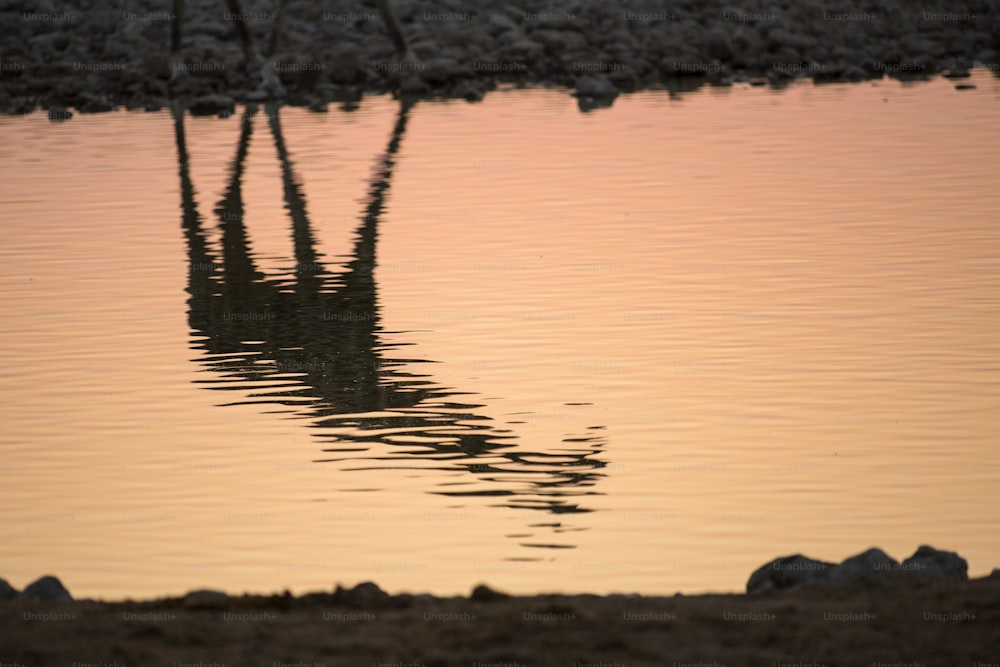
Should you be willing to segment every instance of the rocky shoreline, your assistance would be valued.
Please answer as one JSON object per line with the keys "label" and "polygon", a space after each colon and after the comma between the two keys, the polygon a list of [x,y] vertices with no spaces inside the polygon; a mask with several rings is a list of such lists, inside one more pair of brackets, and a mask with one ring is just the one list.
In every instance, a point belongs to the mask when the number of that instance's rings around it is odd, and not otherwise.
{"label": "rocky shoreline", "polygon": [[1000,569],[984,579],[968,580],[966,561],[954,553],[923,546],[901,563],[875,547],[835,565],[797,555],[774,559],[751,574],[745,595],[725,594],[655,597],[634,594],[512,596],[478,585],[468,597],[443,598],[425,594],[388,594],[372,583],[296,596],[289,594],[231,596],[219,591],[197,590],[182,597],[141,602],[74,601],[56,577],[44,577],[19,592],[0,579],[0,662],[6,665],[145,665],[149,664],[284,665],[468,666],[589,665],[835,665],[846,664],[971,665],[996,663],[1000,643]]}
{"label": "rocky shoreline", "polygon": [[[660,87],[673,91],[741,82],[778,86],[806,76],[816,81],[856,81],[887,76],[922,79],[940,73],[963,79],[971,67],[983,67],[1000,76],[1000,0],[971,0],[960,7],[942,0],[918,3],[873,3],[862,0],[819,3],[754,0],[735,5],[723,0],[662,2],[640,0],[600,3],[589,0],[523,0],[518,2],[395,0],[397,11],[418,62],[400,61],[373,7],[294,0],[289,5],[284,43],[274,67],[287,91],[284,102],[323,110],[328,102],[353,102],[368,93],[391,92],[405,96],[477,99],[502,84],[562,86],[575,90],[582,107],[607,105],[618,93]],[[0,113],[26,113],[36,109],[68,109],[89,113],[124,107],[156,110],[173,99],[196,100],[205,113],[224,111],[234,103],[257,101],[257,73],[245,71],[224,2],[189,2],[184,24],[184,80],[171,84],[167,56],[172,15],[156,0],[105,3],[99,10],[84,0],[50,1],[0,0]],[[245,2],[250,29],[260,44],[264,43],[274,15],[271,1]]]}

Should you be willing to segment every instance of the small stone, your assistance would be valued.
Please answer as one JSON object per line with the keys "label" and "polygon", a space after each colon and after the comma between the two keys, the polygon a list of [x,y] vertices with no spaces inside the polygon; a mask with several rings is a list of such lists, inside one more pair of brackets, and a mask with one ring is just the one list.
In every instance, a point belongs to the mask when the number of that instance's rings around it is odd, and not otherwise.
{"label": "small stone", "polygon": [[103,97],[86,94],[83,96],[85,101],[76,108],[82,113],[102,113],[109,112],[115,109],[116,105]]}
{"label": "small stone", "polygon": [[630,67],[626,69],[610,72],[608,78],[609,83],[618,91],[626,90],[627,91],[632,91],[636,89],[638,84],[638,80],[634,72]]}
{"label": "small stone", "polygon": [[715,26],[709,29],[704,37],[705,41],[705,51],[711,58],[723,61],[729,61],[733,58],[734,52],[730,39],[728,30],[721,26]]}
{"label": "small stone", "polygon": [[18,597],[18,591],[11,586],[7,580],[0,578],[0,601],[12,600]]}
{"label": "small stone", "polygon": [[492,602],[509,598],[509,595],[492,589],[485,585],[481,584],[474,588],[470,596],[470,600],[478,602]]}
{"label": "small stone", "polygon": [[46,575],[30,584],[19,594],[18,599],[26,601],[72,601],[73,598],[58,578],[50,575]]}
{"label": "small stone", "polygon": [[216,115],[220,113],[227,112],[231,113],[234,109],[235,105],[233,98],[226,95],[218,94],[210,94],[197,97],[192,100],[188,106],[190,113],[195,116],[208,115]]}
{"label": "small stone", "polygon": [[543,46],[534,40],[525,37],[518,40],[504,49],[502,55],[515,61],[519,61],[533,62],[543,55],[545,50]]}
{"label": "small stone", "polygon": [[747,593],[751,594],[816,585],[826,580],[827,572],[835,564],[814,560],[799,554],[792,556],[780,557],[758,568],[750,577],[747,584]]}
{"label": "small stone", "polygon": [[425,83],[421,77],[415,74],[409,74],[403,78],[399,85],[399,93],[404,96],[411,97],[418,97],[427,94],[430,90],[429,86]]}
{"label": "small stone", "polygon": [[364,57],[353,45],[344,44],[332,52],[329,57],[329,79],[334,83],[343,85],[363,82],[367,75],[365,70]]}
{"label": "small stone", "polygon": [[902,569],[918,576],[948,578],[963,580],[968,580],[968,566],[967,561],[954,552],[942,551],[926,545],[921,545],[916,552],[902,563]]}
{"label": "small stone", "polygon": [[498,12],[489,12],[487,16],[486,27],[494,35],[510,30],[518,30],[519,26],[510,18]]}
{"label": "small stone", "polygon": [[840,80],[856,82],[867,80],[868,74],[865,70],[858,66],[850,64],[846,64],[840,71]]}
{"label": "small stone", "polygon": [[457,83],[452,89],[451,94],[456,97],[461,97],[470,102],[481,101],[485,94],[481,86],[477,82],[469,80],[464,80]]}
{"label": "small stone", "polygon": [[388,599],[389,595],[378,586],[372,582],[364,582],[357,585],[352,589],[346,589],[338,585],[334,593],[334,599],[339,602],[356,607],[368,607],[377,605]]}
{"label": "small stone", "polygon": [[169,101],[163,98],[157,97],[152,97],[146,104],[143,109],[147,112],[156,112],[168,106],[169,106]]}
{"label": "small stone", "polygon": [[827,570],[828,583],[832,585],[848,585],[868,583],[873,583],[883,580],[899,571],[899,563],[880,549],[872,548],[864,552],[846,559],[841,563]]}
{"label": "small stone", "polygon": [[73,115],[72,111],[63,106],[54,105],[49,108],[48,113],[48,119],[53,122],[69,120]]}
{"label": "small stone", "polygon": [[421,78],[433,85],[442,84],[460,78],[472,76],[473,72],[470,68],[459,64],[455,59],[446,57],[437,57],[424,62],[419,71]]}
{"label": "small stone", "polygon": [[586,96],[577,96],[577,105],[580,111],[586,113],[599,109],[610,108],[613,104],[616,98],[612,97],[602,97],[598,98]]}
{"label": "small stone", "polygon": [[185,607],[193,609],[222,609],[228,607],[230,600],[229,596],[225,593],[220,591],[208,589],[200,589],[189,592],[184,598],[183,601]]}
{"label": "small stone", "polygon": [[972,90],[978,87],[974,84],[963,83],[961,84],[956,84],[955,87],[956,90]]}
{"label": "small stone", "polygon": [[612,83],[602,76],[589,75],[585,75],[578,78],[575,83],[576,93],[577,97],[608,98],[613,98],[617,96],[619,92]]}
{"label": "small stone", "polygon": [[[802,77],[805,73],[801,70],[791,70],[786,68],[770,69],[766,75],[770,83],[775,84],[782,84],[788,82],[789,80]],[[725,80],[727,76],[722,79]]]}
{"label": "small stone", "polygon": [[409,593],[400,593],[390,598],[391,606],[397,609],[404,609],[413,606],[417,597]]}
{"label": "small stone", "polygon": [[3,112],[15,115],[24,115],[33,112],[37,105],[37,99],[32,97],[16,97],[3,104]]}
{"label": "small stone", "polygon": [[[550,52],[557,54],[566,51],[568,47],[568,43],[562,32],[557,30],[544,29],[536,30],[531,33],[531,39],[539,43]],[[574,47],[579,49],[579,46]]]}
{"label": "small stone", "polygon": [[352,596],[358,601],[362,603],[377,601],[389,598],[388,594],[373,582],[364,582],[357,585],[351,592]]}

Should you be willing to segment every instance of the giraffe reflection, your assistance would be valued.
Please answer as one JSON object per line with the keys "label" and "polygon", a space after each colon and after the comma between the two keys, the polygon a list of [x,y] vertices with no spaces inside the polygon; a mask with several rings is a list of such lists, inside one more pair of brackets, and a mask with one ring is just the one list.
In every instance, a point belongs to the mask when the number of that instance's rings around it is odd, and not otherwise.
{"label": "giraffe reflection", "polygon": [[[321,461],[348,461],[361,469],[410,467],[429,472],[435,469],[433,493],[455,496],[500,496],[500,506],[568,513],[591,511],[579,504],[580,496],[591,495],[604,463],[595,459],[604,445],[601,437],[576,437],[557,453],[525,450],[512,433],[478,411],[486,406],[463,401],[468,394],[436,385],[430,375],[416,371],[426,360],[399,358],[397,349],[382,341],[375,275],[378,225],[412,104],[402,102],[385,152],[377,161],[348,262],[327,267],[318,252],[303,193],[284,140],[278,107],[265,108],[281,168],[284,202],[290,220],[297,271],[272,277],[256,268],[243,213],[242,176],[255,123],[255,108],[242,115],[240,136],[229,184],[215,211],[222,236],[211,244],[198,212],[188,164],[183,108],[173,107],[182,200],[182,225],[189,253],[189,323],[206,367],[217,376],[205,381],[210,388],[236,390],[252,402],[308,419],[325,445]],[[454,472],[465,470],[473,476],[456,481]]]}

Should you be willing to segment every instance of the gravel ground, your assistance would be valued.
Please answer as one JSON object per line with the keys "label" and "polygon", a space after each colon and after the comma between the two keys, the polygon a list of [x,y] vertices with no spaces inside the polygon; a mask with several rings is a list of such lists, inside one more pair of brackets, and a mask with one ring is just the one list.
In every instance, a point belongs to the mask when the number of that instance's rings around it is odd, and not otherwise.
{"label": "gravel ground", "polygon": [[[519,0],[396,0],[395,6],[418,62],[400,61],[372,2],[290,0],[283,42],[274,67],[287,90],[286,102],[320,108],[328,101],[357,99],[367,92],[393,92],[416,97],[461,97],[475,101],[500,82],[574,87],[581,99],[608,101],[621,91],[658,87],[681,90],[740,81],[777,85],[803,75],[822,81],[854,81],[885,76],[923,78],[942,71],[959,78],[973,65],[998,71],[1000,0],[939,0],[810,2],[799,0],[748,0],[737,6],[729,0],[614,0]],[[215,95],[202,102],[209,112],[226,108],[225,97],[237,102],[251,100],[259,83],[259,68],[247,71],[223,0],[188,0],[184,25],[185,80],[176,85],[169,83],[170,1],[161,0],[0,0],[0,112],[23,113],[39,107],[91,112],[119,107],[159,109],[171,98],[193,99]],[[276,0],[244,0],[250,28],[260,47],[266,44]]]}
{"label": "gravel ground", "polygon": [[711,595],[660,597],[618,596],[554,596],[506,597],[482,588],[466,599],[384,594],[370,584],[349,590],[301,596],[239,597],[202,593],[185,598],[138,603],[0,601],[0,664],[35,667],[58,665],[66,667],[160,665],[296,666],[433,667],[660,667],[765,665],[769,667],[856,665],[971,667],[1000,663],[1000,577],[960,582],[935,582],[920,586],[798,590],[752,595]]}

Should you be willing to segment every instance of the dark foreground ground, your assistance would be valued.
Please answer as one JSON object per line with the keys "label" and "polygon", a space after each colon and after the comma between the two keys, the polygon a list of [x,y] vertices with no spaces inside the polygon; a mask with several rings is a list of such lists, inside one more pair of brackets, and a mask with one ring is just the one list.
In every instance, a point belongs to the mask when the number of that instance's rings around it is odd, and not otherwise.
{"label": "dark foreground ground", "polygon": [[[758,77],[773,86],[802,75],[821,81],[852,81],[887,76],[925,78],[941,70],[958,77],[975,65],[1000,73],[1000,0],[824,0],[613,0],[393,0],[419,63],[400,62],[371,0],[289,0],[285,40],[275,67],[287,91],[287,102],[321,108],[327,101],[356,99],[367,92],[397,91],[415,97],[441,96],[477,99],[501,82],[575,87],[584,97],[607,98],[624,91],[661,86],[682,90]],[[234,24],[223,0],[188,0],[184,25],[185,82],[169,85],[170,1],[159,0],[0,0],[0,112],[23,113],[40,106],[102,112],[118,106],[159,108],[169,99],[221,94],[242,102],[258,86],[259,71],[245,72],[234,35]],[[251,31],[262,50],[273,20],[276,0],[243,0]]]}
{"label": "dark foreground ground", "polygon": [[279,665],[475,667],[554,666],[607,666],[764,665],[771,667],[826,665],[980,667],[1000,663],[1000,578],[904,586],[890,585],[859,590],[813,589],[754,595],[708,595],[683,597],[575,596],[496,597],[485,590],[467,599],[400,595],[384,597],[373,589],[290,597],[198,597],[138,603],[67,602],[63,603],[0,602],[0,665],[83,667],[87,665]]}

